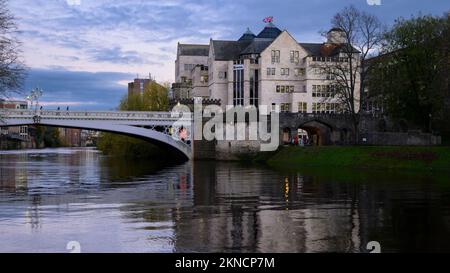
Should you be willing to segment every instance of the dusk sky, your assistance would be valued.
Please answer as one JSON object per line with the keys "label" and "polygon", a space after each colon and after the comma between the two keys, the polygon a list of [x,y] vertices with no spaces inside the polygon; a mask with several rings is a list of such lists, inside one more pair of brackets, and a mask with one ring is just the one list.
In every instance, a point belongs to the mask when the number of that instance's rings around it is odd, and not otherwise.
{"label": "dusk sky", "polygon": [[442,15],[450,9],[450,2],[446,0],[381,0],[381,5],[368,5],[366,0],[306,0],[277,0],[271,1],[253,0],[221,1],[205,0],[196,1],[168,0],[164,1],[136,0],[113,1],[109,0],[10,0],[9,4],[12,12],[17,18],[19,30],[18,36],[22,43],[23,58],[29,69],[24,92],[30,91],[36,85],[44,89],[43,104],[48,108],[64,107],[69,105],[73,109],[91,109],[108,110],[116,107],[120,99],[127,91],[127,83],[137,76],[147,77],[150,72],[159,82],[174,81],[174,65],[177,42],[207,44],[210,38],[217,39],[238,39],[248,26],[256,35],[264,26],[262,18],[273,15],[275,25],[290,32],[300,42],[323,42],[319,32],[330,28],[330,20],[333,15],[347,5],[353,4],[358,8],[375,14],[389,26],[400,16],[407,18],[420,12],[424,14]]}

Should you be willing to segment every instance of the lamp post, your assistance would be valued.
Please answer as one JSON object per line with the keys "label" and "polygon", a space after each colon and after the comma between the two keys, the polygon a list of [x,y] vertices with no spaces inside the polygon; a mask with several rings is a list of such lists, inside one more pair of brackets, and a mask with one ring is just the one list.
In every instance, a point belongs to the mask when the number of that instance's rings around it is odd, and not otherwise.
{"label": "lamp post", "polygon": [[35,88],[34,88],[26,98],[28,100],[30,100],[31,104],[31,110],[33,107],[33,101],[36,100],[35,109],[35,111],[36,115],[38,110],[39,104],[39,98],[43,95],[43,91],[41,88],[37,87]]}
{"label": "lamp post", "polygon": [[26,100],[30,102],[30,109],[34,108],[33,107],[33,99],[31,95],[27,95],[29,96],[26,96]]}

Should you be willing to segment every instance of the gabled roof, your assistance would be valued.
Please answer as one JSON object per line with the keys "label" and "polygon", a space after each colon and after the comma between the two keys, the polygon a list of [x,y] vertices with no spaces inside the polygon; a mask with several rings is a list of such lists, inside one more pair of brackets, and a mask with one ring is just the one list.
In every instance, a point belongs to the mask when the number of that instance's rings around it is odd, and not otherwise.
{"label": "gabled roof", "polygon": [[179,55],[188,56],[208,56],[209,54],[209,45],[193,44],[178,44]]}
{"label": "gabled roof", "polygon": [[274,41],[270,39],[257,39],[259,38],[255,39],[240,53],[243,54],[257,54],[261,53],[265,49]]}
{"label": "gabled roof", "polygon": [[252,41],[234,41],[216,40],[212,40],[211,43],[212,44],[215,56],[215,60],[232,60],[239,59],[239,57],[241,53]]}
{"label": "gabled roof", "polygon": [[352,50],[352,53],[361,53],[357,49],[347,44],[338,44],[318,43],[299,43],[299,45],[303,47],[307,52],[309,56],[329,57],[337,55],[340,53],[345,52],[348,50]]}

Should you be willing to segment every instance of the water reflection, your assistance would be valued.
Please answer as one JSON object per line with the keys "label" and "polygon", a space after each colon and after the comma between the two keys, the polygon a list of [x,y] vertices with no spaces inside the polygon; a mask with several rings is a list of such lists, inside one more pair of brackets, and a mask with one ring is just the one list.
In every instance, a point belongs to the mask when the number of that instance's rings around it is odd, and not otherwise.
{"label": "water reflection", "polygon": [[395,173],[358,171],[303,169],[299,172],[269,169],[263,166],[243,166],[238,164],[209,162],[190,162],[180,165],[171,165],[160,161],[122,160],[105,157],[94,150],[84,149],[57,149],[49,150],[1,153],[0,158],[0,251],[30,252],[64,252],[67,241],[76,240],[80,242],[84,251],[95,252],[350,252],[364,252],[368,241],[380,241],[383,251],[450,251],[450,187],[446,174]]}

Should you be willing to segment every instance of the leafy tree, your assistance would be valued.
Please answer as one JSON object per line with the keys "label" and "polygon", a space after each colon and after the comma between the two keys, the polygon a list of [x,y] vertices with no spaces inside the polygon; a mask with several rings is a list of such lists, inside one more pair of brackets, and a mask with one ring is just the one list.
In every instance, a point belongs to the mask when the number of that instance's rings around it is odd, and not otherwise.
{"label": "leafy tree", "polygon": [[375,67],[370,76],[370,91],[372,95],[382,97],[387,113],[394,118],[404,119],[417,125],[426,130],[432,130],[432,122],[446,121],[449,108],[448,103],[449,98],[448,69],[450,60],[448,51],[450,22],[448,17],[437,17],[420,15],[409,19],[398,19],[390,30],[385,33],[381,56],[374,61]]}
{"label": "leafy tree", "polygon": [[142,103],[144,108],[149,111],[167,111],[168,109],[168,87],[166,86],[161,85],[153,81],[152,81],[144,91],[142,98],[143,103]]}
{"label": "leafy tree", "polygon": [[0,0],[0,97],[7,96],[9,92],[19,90],[22,85],[23,79],[25,75],[25,67],[23,63],[19,58],[20,52],[19,48],[20,44],[14,35],[16,30],[15,18],[10,12],[7,6],[8,2],[7,0]]}
{"label": "leafy tree", "polygon": [[[97,143],[97,148],[106,154],[115,156],[140,158],[156,156],[160,156],[161,154],[157,147],[143,140],[131,137],[110,133],[102,133],[102,134]],[[130,96],[124,96],[121,100],[118,109],[124,111],[168,111],[168,87],[159,84],[155,82],[151,82],[144,90],[143,94],[130,94]]]}
{"label": "leafy tree", "polygon": [[36,142],[38,146],[48,147],[52,148],[59,147],[63,146],[59,132],[58,128],[43,126],[37,126],[36,129],[36,137],[35,135]]}

